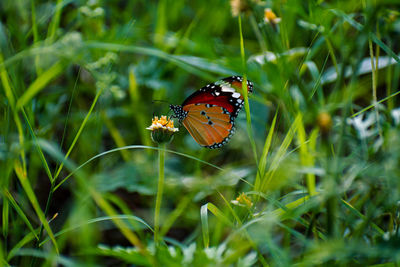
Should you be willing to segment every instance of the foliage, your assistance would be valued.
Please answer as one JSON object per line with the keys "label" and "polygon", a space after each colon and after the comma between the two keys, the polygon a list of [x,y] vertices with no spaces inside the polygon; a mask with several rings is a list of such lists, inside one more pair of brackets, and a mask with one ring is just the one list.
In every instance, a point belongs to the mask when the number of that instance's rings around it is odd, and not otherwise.
{"label": "foliage", "polygon": [[[398,107],[400,22],[399,5],[396,1],[269,1],[243,0],[161,1],[2,0],[0,4],[0,166],[1,229],[0,260],[4,266],[39,266],[44,265],[89,266],[93,265],[176,266],[337,266],[397,266],[400,262],[400,201],[400,111]],[[148,130],[153,115],[168,114],[168,103],[179,104],[191,93],[208,83],[230,75],[241,75],[254,82],[255,93],[246,97],[245,109],[237,119],[237,132],[228,145],[216,150],[200,148],[183,127],[165,147],[153,144]],[[157,194],[157,177],[162,177],[161,184],[164,192]]]}

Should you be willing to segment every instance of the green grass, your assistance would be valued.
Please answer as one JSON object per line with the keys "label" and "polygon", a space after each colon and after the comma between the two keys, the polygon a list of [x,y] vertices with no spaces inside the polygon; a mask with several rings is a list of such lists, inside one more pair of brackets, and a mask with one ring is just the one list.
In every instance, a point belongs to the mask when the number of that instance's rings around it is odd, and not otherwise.
{"label": "green grass", "polygon": [[[400,126],[399,103],[400,57],[398,53],[400,40],[400,5],[393,1],[230,1],[216,0],[194,1],[91,1],[65,0],[54,1],[2,0],[0,4],[0,196],[1,209],[0,261],[3,266],[376,266],[398,266],[400,262],[400,179]],[[190,94],[206,84],[231,75],[240,75],[254,82],[254,94],[243,92],[245,104],[236,121],[237,132],[225,147],[214,150],[200,148],[182,126],[166,146],[152,143],[148,129],[152,116],[168,115],[168,104],[180,104]],[[281,20],[278,24],[264,22],[264,8],[271,8]],[[239,17],[231,14],[239,2],[244,3]]]}

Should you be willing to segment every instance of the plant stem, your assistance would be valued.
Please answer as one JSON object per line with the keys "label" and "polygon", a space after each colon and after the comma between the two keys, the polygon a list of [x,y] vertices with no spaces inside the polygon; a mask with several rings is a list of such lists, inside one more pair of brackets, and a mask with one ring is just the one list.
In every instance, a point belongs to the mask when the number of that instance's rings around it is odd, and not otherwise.
{"label": "plant stem", "polygon": [[158,150],[159,156],[159,171],[158,186],[156,198],[155,212],[154,219],[154,241],[156,245],[157,247],[159,243],[159,232],[160,224],[159,226],[160,216],[160,210],[161,206],[162,198],[164,183],[164,173],[165,151],[165,144],[160,144],[159,147],[160,149]]}

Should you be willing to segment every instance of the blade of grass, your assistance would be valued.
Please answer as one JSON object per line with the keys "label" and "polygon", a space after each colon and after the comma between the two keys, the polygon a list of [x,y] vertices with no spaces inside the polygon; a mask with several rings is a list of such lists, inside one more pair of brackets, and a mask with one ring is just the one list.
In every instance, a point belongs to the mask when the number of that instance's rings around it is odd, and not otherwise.
{"label": "blade of grass", "polygon": [[[284,206],[284,208],[279,208],[271,212],[274,216],[280,217],[282,218],[292,210],[306,203],[310,198],[309,194],[305,196],[289,203]],[[318,194],[317,192],[316,195]]]}
{"label": "blade of grass", "polygon": [[4,64],[1,64],[4,62],[2,53],[0,51],[0,76],[5,94],[12,109],[14,109],[15,105],[15,99],[9,78],[6,70]]}
{"label": "blade of grass", "polygon": [[[263,266],[268,266],[268,265],[262,254],[257,246],[257,245],[252,239],[248,232],[244,228],[244,234],[248,241],[251,248],[252,246],[254,250],[257,251],[259,259]],[[243,226],[242,225],[242,222],[230,203],[228,202],[221,192],[218,191],[219,194],[225,203],[231,213],[234,217],[239,227]]]}
{"label": "blade of grass", "polygon": [[15,162],[14,169],[17,176],[34,209],[44,228],[45,228],[53,243],[56,251],[58,255],[59,251],[58,246],[53,233],[42,211],[35,195],[28,179],[26,175],[26,172],[23,171],[22,167],[16,160]]}
{"label": "blade of grass", "polygon": [[[154,231],[149,224],[147,224],[144,220],[139,217],[132,215],[114,215],[112,216],[105,216],[92,219],[87,221],[87,222],[77,225],[72,226],[55,233],[55,237],[58,237],[65,234],[76,230],[83,227],[84,226],[92,224],[97,223],[116,220],[116,219],[121,220],[125,220],[130,221],[128,220],[133,220],[142,224],[149,230],[154,233]],[[40,245],[41,246],[48,242],[51,239],[47,238],[41,242]]]}
{"label": "blade of grass", "polygon": [[[400,64],[400,58],[385,44],[376,36],[373,32],[369,31],[369,38],[379,46],[390,56],[394,59]],[[329,11],[340,17],[341,17],[346,21],[352,26],[359,31],[362,31],[364,26],[361,24],[352,19],[349,15],[345,14],[343,11],[336,9],[330,9]]]}
{"label": "blade of grass", "polygon": [[312,91],[309,96],[308,100],[311,100],[317,91],[317,95],[318,99],[320,105],[323,106],[325,105],[325,99],[321,83],[322,76],[325,69],[325,67],[329,58],[329,53],[325,58],[325,60],[322,67],[321,66],[321,71],[319,71],[317,66],[316,65],[313,61],[309,61],[305,62],[305,63],[310,71],[310,73],[315,81]]}
{"label": "blade of grass", "polygon": [[160,0],[162,1],[158,1],[157,12],[157,14],[156,19],[157,19],[154,36],[154,45],[160,48],[164,48],[165,46],[164,39],[167,32],[167,22],[166,15],[167,5],[166,0]]}
{"label": "blade of grass", "polygon": [[261,184],[260,190],[261,192],[265,192],[270,181],[273,177],[278,167],[280,162],[283,160],[284,156],[288,149],[292,141],[299,126],[301,116],[302,115],[298,114],[282,143],[273,159],[271,164],[270,169],[263,177]]}
{"label": "blade of grass", "polygon": [[59,26],[62,8],[63,8],[63,0],[57,0],[57,2],[55,8],[55,13],[50,23],[48,33],[48,39],[51,43],[52,42],[54,41],[56,32]]}
{"label": "blade of grass", "polygon": [[267,50],[267,45],[263,36],[260,30],[256,19],[254,13],[251,13],[249,17],[250,23],[254,33],[256,37],[258,42],[261,49],[262,54],[264,55]]}
{"label": "blade of grass", "polygon": [[[332,61],[334,67],[336,72],[337,76],[339,76],[339,69],[337,61],[335,54],[335,52],[333,48],[333,46],[330,40],[330,35],[328,34],[327,36],[325,33],[324,38],[324,39],[327,45],[328,51]],[[321,70],[321,75],[323,72],[323,70]]]}
{"label": "blade of grass", "polygon": [[238,18],[239,31],[240,41],[240,47],[242,63],[243,75],[242,87],[242,91],[245,102],[246,119],[247,123],[247,131],[252,148],[253,152],[253,154],[257,167],[258,165],[258,161],[256,145],[254,138],[251,121],[250,108],[248,98],[247,80],[247,76],[246,72],[247,72],[245,57],[244,44],[243,36],[241,19],[241,15],[239,15]]}
{"label": "blade of grass", "polygon": [[33,232],[30,232],[21,239],[8,253],[7,257],[7,261],[11,261],[11,260],[17,253],[21,248],[36,238],[34,237],[38,235],[37,234],[36,232],[39,232],[39,228],[35,231],[35,235]]}
{"label": "blade of grass", "polygon": [[[250,195],[253,194],[258,195],[272,204],[278,208],[270,212],[265,212],[265,211],[260,214],[263,216],[258,216],[246,223],[246,225],[242,226],[239,230],[245,229],[250,225],[264,219],[263,217],[268,217],[268,214],[272,214],[276,213],[277,216],[282,216],[278,218],[282,221],[294,219],[298,223],[306,228],[307,228],[311,225],[302,217],[303,213],[301,214],[297,214],[298,218],[293,218],[293,216],[288,216],[294,211],[287,208],[296,208],[303,204],[309,204],[303,200],[296,203],[292,202],[285,204],[283,204],[275,199],[270,197],[263,193],[253,191],[246,193]],[[322,240],[326,240],[326,236],[320,231],[316,229],[318,235]],[[315,200],[316,196],[315,194],[314,197],[308,199],[307,202]],[[308,210],[304,211],[308,213]],[[285,206],[289,205],[289,207]]]}
{"label": "blade of grass", "polygon": [[161,206],[164,187],[165,173],[165,143],[163,144],[159,144],[158,157],[158,161],[159,165],[158,172],[159,176],[158,178],[158,182],[155,207],[154,222],[154,242],[158,248],[160,240],[159,236],[160,224],[160,212]]}
{"label": "blade of grass", "polygon": [[[4,240],[8,240],[7,239],[9,228],[9,201],[5,198],[3,198],[2,215],[2,227]],[[4,189],[4,192],[8,192],[7,189]]]}
{"label": "blade of grass", "polygon": [[20,146],[20,155],[22,163],[23,170],[26,171],[26,157],[24,148],[25,140],[22,125],[19,117],[16,111],[15,104],[14,90],[13,90],[9,76],[5,67],[2,63],[3,63],[3,56],[1,52],[0,54],[0,76],[5,92],[5,94],[13,112],[13,117],[18,131],[18,135]]}
{"label": "blade of grass", "polygon": [[177,206],[169,215],[165,220],[163,224],[160,232],[160,236],[163,237],[170,229],[174,223],[179,217],[185,211],[187,207],[191,202],[192,198],[187,196],[184,197],[179,201]]}
{"label": "blade of grass", "polygon": [[151,56],[154,56],[173,63],[184,70],[194,74],[197,76],[201,77],[206,80],[214,80],[214,76],[211,75],[207,72],[202,71],[199,69],[194,67],[179,59],[179,57],[167,53],[158,49],[128,45],[124,45],[111,43],[105,43],[99,42],[89,41],[85,43],[85,47],[92,49],[98,49],[110,51],[123,52],[134,53]]}
{"label": "blade of grass", "polygon": [[[341,200],[342,202],[346,208],[347,208],[356,215],[360,218],[364,220],[364,221],[368,220],[368,218],[360,212],[349,203],[346,201],[342,199]],[[385,231],[379,227],[379,226],[372,222],[368,221],[368,222],[379,234],[383,236],[385,233]]]}
{"label": "blade of grass", "polygon": [[225,204],[228,208],[231,213],[234,217],[238,224],[238,225],[242,225],[242,222],[237,214],[232,207],[231,203],[228,201],[226,199],[221,192],[218,191],[218,193],[223,200]]}
{"label": "blade of grass", "polygon": [[2,266],[10,266],[5,258],[5,256],[3,252],[4,251],[3,244],[0,243],[0,262]]}
{"label": "blade of grass", "polygon": [[[64,124],[64,127],[62,136],[61,141],[59,145],[61,148],[64,147],[65,138],[67,133],[68,125],[71,114],[71,110],[73,101],[74,99],[75,93],[77,89],[78,81],[80,80],[81,76],[82,67],[79,67],[79,70],[77,75],[76,76],[73,89],[72,90],[70,99],[68,104],[68,108]],[[54,169],[56,170],[58,167],[57,165]]]}
{"label": "blade of grass", "polygon": [[36,148],[43,165],[46,173],[51,183],[55,182],[52,180],[54,180],[47,162],[42,150],[41,149],[37,141],[37,139],[32,127],[30,123],[26,113],[24,109],[22,108],[21,110],[25,120],[27,126]]}
{"label": "blade of grass", "polygon": [[153,260],[153,259],[142,243],[138,238],[128,227],[121,219],[115,217],[117,214],[113,207],[96,191],[90,187],[86,186],[90,193],[92,197],[100,208],[109,216],[113,218],[112,220],[114,224],[118,227],[121,232],[127,239],[132,245],[136,246],[143,255],[151,261]]}
{"label": "blade of grass", "polygon": [[[302,119],[302,116],[300,116],[300,120],[298,126],[297,133],[298,143],[299,141],[300,158],[301,164],[305,167],[313,167],[315,159],[310,150],[308,146],[311,145],[311,142],[308,143],[306,139],[306,134]],[[309,195],[312,196],[316,194],[315,178],[315,174],[311,173],[307,172],[309,173],[306,173],[306,183]],[[318,132],[312,134],[315,144],[315,140],[318,135]]]}
{"label": "blade of grass", "polygon": [[26,172],[27,168],[26,159],[26,154],[24,149],[25,145],[25,140],[24,133],[23,129],[22,124],[18,115],[15,111],[14,113],[14,121],[17,127],[20,146],[19,151],[20,149],[20,156],[22,163],[22,167],[25,172]]}
{"label": "blade of grass", "polygon": [[204,248],[208,248],[209,246],[209,239],[210,241],[209,232],[208,217],[207,204],[204,205],[200,207],[200,215],[202,227],[203,240]]}
{"label": "blade of grass", "polygon": [[19,98],[16,104],[16,108],[17,110],[24,106],[25,105],[38,93],[45,88],[45,87],[50,81],[54,79],[62,73],[65,67],[61,62],[57,62],[52,66],[37,77],[27,89],[25,93]]}
{"label": "blade of grass", "polygon": [[[132,105],[132,107],[135,112],[133,112],[133,116],[134,116],[137,123],[137,127],[140,134],[141,139],[144,145],[150,146],[151,145],[151,141],[149,137],[149,135],[146,131],[145,118],[142,114],[142,113],[144,109],[142,104],[143,102],[140,97],[140,93],[139,89],[137,85],[136,78],[134,71],[131,69],[129,72],[129,91],[131,99]],[[125,145],[120,145],[123,146]]]}
{"label": "blade of grass", "polygon": [[229,226],[233,227],[234,226],[230,219],[220,210],[213,204],[209,202],[210,203],[205,204],[208,210],[216,216],[219,220],[223,222]]}
{"label": "blade of grass", "polygon": [[[113,207],[100,193],[96,191],[94,187],[89,184],[90,179],[81,171],[75,172],[75,176],[76,180],[81,187],[86,190],[96,203],[103,212],[112,218],[113,223],[117,226],[120,231],[125,237],[133,246],[137,247],[140,253],[150,261],[154,263],[154,260],[138,237],[129,228],[121,219],[115,217],[117,214]],[[43,140],[39,140],[39,143],[42,149],[54,158],[55,160],[60,161],[62,166],[65,165],[68,170],[75,170],[77,169],[74,163],[73,163],[60,151],[48,142]]]}
{"label": "blade of grass", "polygon": [[[32,26],[33,40],[33,44],[35,44],[39,41],[39,37],[37,24],[36,19],[36,12],[35,1],[33,0],[31,0],[31,14]],[[42,69],[40,68],[39,63],[40,58],[39,56],[35,56],[34,61],[35,61],[36,75],[40,75],[42,73]]]}
{"label": "blade of grass", "polygon": [[265,170],[267,161],[267,158],[271,144],[274,131],[275,131],[275,126],[278,113],[278,110],[275,114],[274,118],[269,129],[268,135],[265,141],[263,150],[262,155],[260,159],[259,165],[254,187],[254,191],[258,191],[260,190],[261,180],[261,176],[262,178],[265,174]]}
{"label": "blade of grass", "polygon": [[[369,49],[371,62],[371,66],[372,84],[372,93],[373,103],[377,103],[377,89],[378,69],[378,59],[379,61],[378,54],[374,61],[374,57],[373,45],[371,40],[369,40],[368,45],[369,45]],[[375,106],[376,124],[379,134],[380,137],[383,141],[382,130],[379,121],[379,111],[377,106]],[[376,60],[375,64],[374,63]]]}
{"label": "blade of grass", "polygon": [[[7,189],[3,189],[3,195],[5,196],[4,200],[7,199],[10,203],[17,213],[21,218],[32,233],[36,239],[39,239],[37,235],[36,234],[35,230],[29,220],[26,216],[24,212],[19,206],[11,194]],[[4,226],[5,217],[3,217],[3,224]]]}
{"label": "blade of grass", "polygon": [[[56,190],[66,181],[79,170],[94,160],[108,154],[112,153],[117,152],[124,149],[145,149],[158,150],[161,148],[139,145],[133,145],[129,146],[112,149],[101,153],[94,156],[79,166],[74,170],[59,183],[56,187],[55,185],[54,191]],[[224,169],[208,162],[202,160],[190,155],[178,152],[171,150],[165,149],[166,152],[174,154],[188,158],[199,162],[212,167],[221,171],[224,171]],[[253,185],[241,177],[237,176],[242,181],[246,183],[250,186],[253,187]]]}
{"label": "blade of grass", "polygon": [[[123,214],[127,216],[134,216],[132,211],[131,209],[124,200],[123,200],[118,196],[112,193],[105,193],[104,198],[108,201],[114,206]],[[136,220],[128,220],[129,225],[132,227],[137,234],[140,240],[144,240],[145,236],[143,235],[142,228],[138,224]],[[150,228],[151,232],[152,231],[154,230]]]}
{"label": "blade of grass", "polygon": [[352,115],[351,114],[351,118],[353,118],[357,116],[374,107],[377,105],[386,101],[389,99],[390,99],[399,94],[400,94],[400,91],[398,91],[394,93],[389,96],[386,97],[377,102],[372,104],[361,110]]}
{"label": "blade of grass", "polygon": [[64,165],[63,164],[64,161],[68,158],[74,147],[80,136],[88,121],[97,102],[104,88],[105,87],[103,87],[98,90],[96,95],[93,101],[89,110],[81,124],[66,154],[65,153],[65,158],[61,163],[54,176],[54,181],[57,179]]}
{"label": "blade of grass", "polygon": [[42,258],[45,260],[52,259],[56,266],[63,266],[70,267],[79,266],[79,265],[70,259],[66,257],[58,255],[54,255],[51,253],[40,250],[32,249],[20,249],[20,250],[16,252],[16,256],[30,256],[36,258]]}
{"label": "blade of grass", "polygon": [[[118,147],[122,147],[126,146],[126,144],[122,136],[112,121],[112,120],[109,119],[104,111],[102,112],[101,113],[101,117],[104,122],[105,125],[108,129],[110,133],[112,138],[117,146]],[[129,153],[125,150],[121,150],[120,152],[122,157],[124,160],[124,161],[129,162],[130,158]]]}
{"label": "blade of grass", "polygon": [[217,219],[226,224],[229,226],[233,227],[234,226],[232,222],[227,218],[223,212],[218,209],[215,205],[209,202],[209,203],[203,205],[200,210],[200,214],[202,226],[203,238],[203,243],[205,248],[209,248],[209,236],[208,215],[208,211],[209,211],[214,214],[217,218]]}

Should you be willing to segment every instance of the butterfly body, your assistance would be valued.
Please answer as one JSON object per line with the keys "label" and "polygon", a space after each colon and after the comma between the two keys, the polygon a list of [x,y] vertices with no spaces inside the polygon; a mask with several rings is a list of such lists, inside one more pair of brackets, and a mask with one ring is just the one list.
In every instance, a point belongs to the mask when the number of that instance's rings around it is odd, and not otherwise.
{"label": "butterfly body", "polygon": [[[181,122],[195,140],[199,145],[209,148],[219,148],[226,144],[234,133],[235,129],[234,125],[236,117],[242,108],[244,103],[243,97],[238,91],[242,86],[242,77],[238,76],[231,76],[205,86],[191,95],[184,101],[182,105],[170,105],[170,109],[175,113],[175,117]],[[253,84],[248,80],[247,85],[248,92],[252,92],[253,88]]]}

